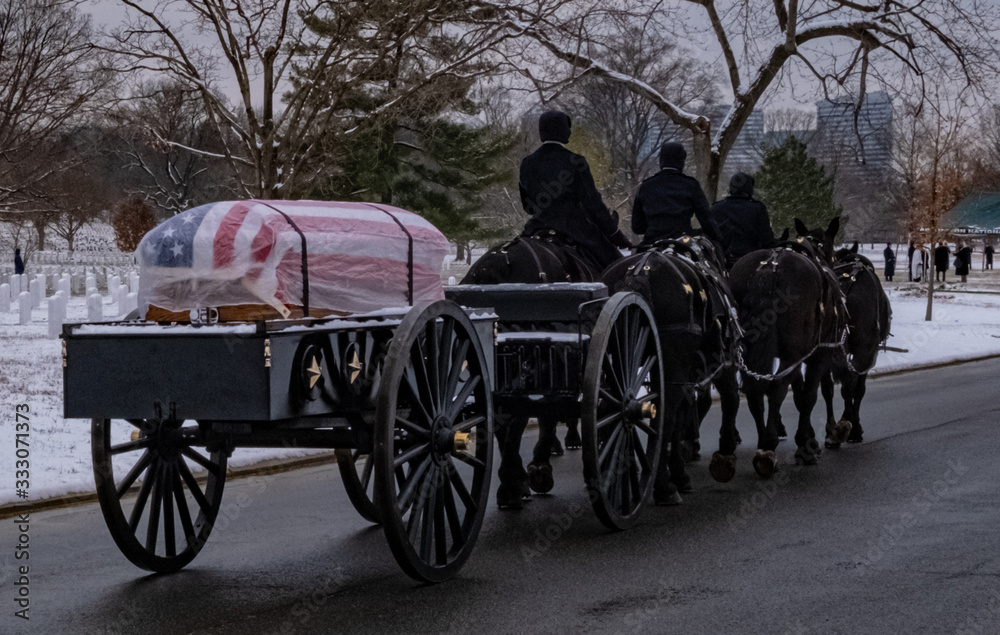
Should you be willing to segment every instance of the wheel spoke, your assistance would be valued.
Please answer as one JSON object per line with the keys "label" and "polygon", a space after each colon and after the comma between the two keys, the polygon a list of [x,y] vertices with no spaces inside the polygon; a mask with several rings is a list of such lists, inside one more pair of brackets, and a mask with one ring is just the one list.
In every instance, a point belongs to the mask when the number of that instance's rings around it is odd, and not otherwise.
{"label": "wheel spoke", "polygon": [[154,471],[158,468],[159,460],[155,460],[152,464],[146,474],[130,516],[129,521],[129,526],[133,534],[136,530],[140,519],[152,487],[154,479],[153,475]]}
{"label": "wheel spoke", "polygon": [[629,348],[628,347],[626,362],[626,369],[634,368],[634,363],[637,352],[641,350],[637,345],[638,340],[640,335],[639,330],[640,311],[637,305],[625,308],[628,315],[626,336]]}
{"label": "wheel spoke", "polygon": [[462,524],[458,512],[453,490],[453,486],[449,483],[444,489],[444,499],[449,528],[450,528],[454,547],[459,548],[464,545],[465,539],[462,530]]}
{"label": "wheel spoke", "polygon": [[426,326],[424,346],[426,354],[426,369],[428,373],[429,396],[433,401],[435,413],[440,413],[444,406],[441,386],[440,365],[439,361],[442,356],[437,320],[430,320]]}
{"label": "wheel spoke", "polygon": [[[632,433],[633,439],[634,451],[643,472],[643,473],[648,474],[650,473],[650,467],[647,454],[643,448],[637,431],[633,429]],[[650,444],[658,442],[652,435],[647,442],[648,447],[652,447]]]}
{"label": "wheel spoke", "polygon": [[657,359],[655,355],[651,355],[646,360],[635,376],[633,377],[629,386],[633,394],[637,393],[639,388],[646,384],[646,378],[655,363]]}
{"label": "wheel spoke", "polygon": [[172,482],[173,468],[168,464],[164,469],[163,482],[161,488],[162,492],[164,531],[164,538],[165,552],[167,557],[176,557],[176,548],[172,491]]}
{"label": "wheel spoke", "polygon": [[476,427],[482,424],[486,421],[486,416],[482,415],[477,415],[463,421],[456,423],[453,427],[454,432],[464,432],[474,427]]}
{"label": "wheel spoke", "polygon": [[415,380],[415,384],[411,387],[412,397],[426,413],[426,408],[430,407],[431,411],[427,413],[426,420],[429,425],[434,419],[439,411],[436,398],[436,394],[431,385],[426,362],[418,339],[411,350],[410,358]]}
{"label": "wheel spoke", "polygon": [[598,458],[598,466],[603,466],[609,455],[612,451],[613,447],[621,432],[624,426],[617,426],[613,431],[602,448]]}
{"label": "wheel spoke", "polygon": [[468,399],[479,384],[482,378],[479,374],[469,379],[455,398],[449,405],[447,412],[447,417],[449,421],[453,421],[457,418],[459,413],[466,405]]}
{"label": "wheel spoke", "polygon": [[[432,486],[429,492],[429,498],[423,508],[423,521],[421,530],[420,553],[420,557],[423,562],[428,563],[431,561],[431,553],[434,530],[435,509],[436,509],[438,489]],[[436,467],[431,472],[427,480],[433,485],[433,481],[438,471]]]}
{"label": "wheel spoke", "polygon": [[[619,475],[620,464],[623,452],[621,447],[623,443],[623,437],[616,435],[613,447],[611,461],[602,483],[602,491],[609,493],[613,492],[612,486]],[[618,428],[615,433],[618,433],[622,428]]]}
{"label": "wheel spoke", "polygon": [[403,489],[398,496],[398,506],[401,513],[409,507],[412,501],[414,495],[419,489],[419,482],[424,474],[432,464],[433,460],[432,456],[427,456],[410,474],[406,481]]}
{"label": "wheel spoke", "polygon": [[478,506],[470,494],[463,480],[453,464],[449,461],[448,471],[451,482],[467,510],[467,514],[474,513],[478,510]]}
{"label": "wheel spoke", "polygon": [[433,521],[434,527],[435,549],[435,557],[438,564],[442,565],[447,562],[447,545],[444,492],[445,489],[450,489],[450,486],[439,484],[435,489],[435,500]]}
{"label": "wheel spoke", "polygon": [[416,371],[412,370],[411,376],[411,368],[407,368],[400,386],[409,393],[408,396],[411,407],[417,410],[427,424],[429,431],[429,427],[434,418],[426,409],[421,399],[420,393],[417,385],[418,379]]}
{"label": "wheel spoke", "polygon": [[[641,327],[637,327],[638,331],[633,349],[634,353],[633,361],[639,359],[639,356],[646,353],[648,342],[651,332],[650,326],[643,326]],[[638,376],[644,378],[649,371],[646,368],[645,372],[640,372]]]}
{"label": "wheel spoke", "polygon": [[404,452],[394,457],[394,467],[398,467],[408,463],[418,457],[429,452],[430,448],[430,442],[424,442],[415,445]]}
{"label": "wheel spoke", "polygon": [[611,404],[617,408],[621,409],[621,399],[611,394],[605,387],[601,386],[599,389],[599,397],[607,401],[611,402]]}
{"label": "wheel spoke", "polygon": [[163,492],[162,487],[162,477],[165,466],[163,462],[158,462],[157,468],[154,475],[152,473],[153,484],[152,501],[149,507],[150,513],[147,525],[146,550],[151,553],[155,553],[159,522],[160,520],[160,510]]}
{"label": "wheel spoke", "polygon": [[469,339],[462,339],[459,343],[458,349],[453,357],[451,357],[451,367],[444,387],[443,394],[447,396],[455,394],[463,369],[463,363],[467,361],[467,355],[470,344]]}
{"label": "wheel spoke", "polygon": [[607,425],[613,422],[620,420],[622,416],[621,412],[613,412],[613,413],[597,421],[595,426],[596,430],[600,430]]}
{"label": "wheel spoke", "polygon": [[148,449],[140,458],[117,487],[117,497],[120,501],[122,497],[152,460],[154,456]]}
{"label": "wheel spoke", "polygon": [[172,472],[172,487],[176,502],[178,514],[180,518],[185,537],[188,543],[195,538],[195,533],[183,488],[178,470],[174,469]]}
{"label": "wheel spoke", "polygon": [[134,441],[132,441],[110,447],[110,455],[116,455],[135,450],[145,448],[147,448],[152,445],[154,441],[154,437],[144,437]]}
{"label": "wheel spoke", "polygon": [[640,429],[648,435],[651,439],[655,439],[658,436],[653,428],[640,419],[634,422],[635,426]]}
{"label": "wheel spoke", "polygon": [[[455,324],[452,319],[444,318],[441,328],[440,339],[438,345],[438,357],[437,378],[443,382],[438,385],[443,400],[453,393],[454,388],[450,387],[451,381],[451,371],[456,364],[453,350],[454,346]],[[461,371],[460,361],[457,365]]]}
{"label": "wheel spoke", "polygon": [[430,430],[404,418],[397,415],[395,419],[396,423],[407,431],[425,438],[429,438],[430,434]]}
{"label": "wheel spoke", "polygon": [[214,514],[209,503],[183,458],[178,458],[176,465],[180,472],[182,478],[187,485],[188,489],[198,504],[201,510],[209,520],[214,522]]}
{"label": "wheel spoke", "polygon": [[462,452],[454,451],[449,455],[477,469],[482,470],[486,468],[485,462],[475,456]]}
{"label": "wheel spoke", "polygon": [[620,469],[625,472],[620,479],[621,487],[621,504],[620,508],[622,515],[627,515],[630,511],[632,496],[632,489],[631,489],[634,466],[632,459],[632,452],[633,448],[631,435],[626,435],[623,440],[623,454]]}
{"label": "wheel spoke", "polygon": [[181,447],[181,453],[185,456],[196,462],[212,474],[218,476],[219,474],[220,465],[212,462],[207,458],[189,447]]}

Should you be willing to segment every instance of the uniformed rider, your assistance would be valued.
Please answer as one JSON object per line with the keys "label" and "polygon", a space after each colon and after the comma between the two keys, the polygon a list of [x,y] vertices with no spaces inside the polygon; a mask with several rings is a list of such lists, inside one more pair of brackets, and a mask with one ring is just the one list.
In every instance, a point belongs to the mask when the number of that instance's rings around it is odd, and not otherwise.
{"label": "uniformed rider", "polygon": [[661,147],[659,158],[660,171],[647,179],[640,185],[633,204],[631,227],[634,233],[643,235],[642,243],[646,245],[665,239],[676,238],[693,233],[692,216],[697,218],[704,234],[717,242],[721,242],[721,235],[711,214],[706,196],[697,180],[683,173],[687,152],[680,143],[668,142]]}
{"label": "uniformed rider", "polygon": [[559,111],[549,111],[542,114],[539,120],[539,133],[541,146],[521,162],[519,182],[522,205],[529,218],[522,233],[523,236],[542,235],[559,235],[570,239],[600,270],[622,257],[619,247],[631,247],[630,243],[618,227],[618,215],[607,208],[596,186],[586,159],[566,148],[571,132],[571,121],[569,116]]}
{"label": "uniformed rider", "polygon": [[730,180],[729,196],[711,206],[712,214],[720,230],[726,250],[727,265],[731,267],[741,257],[753,251],[772,247],[776,243],[766,206],[754,198],[754,180],[751,175],[738,171]]}

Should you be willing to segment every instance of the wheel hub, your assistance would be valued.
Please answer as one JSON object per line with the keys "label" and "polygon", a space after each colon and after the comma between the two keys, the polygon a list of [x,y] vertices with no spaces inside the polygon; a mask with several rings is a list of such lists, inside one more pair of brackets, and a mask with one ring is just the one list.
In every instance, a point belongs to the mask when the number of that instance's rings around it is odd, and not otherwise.
{"label": "wheel hub", "polygon": [[436,463],[444,464],[454,447],[454,434],[451,426],[451,422],[445,417],[438,417],[432,426],[431,439],[432,454]]}

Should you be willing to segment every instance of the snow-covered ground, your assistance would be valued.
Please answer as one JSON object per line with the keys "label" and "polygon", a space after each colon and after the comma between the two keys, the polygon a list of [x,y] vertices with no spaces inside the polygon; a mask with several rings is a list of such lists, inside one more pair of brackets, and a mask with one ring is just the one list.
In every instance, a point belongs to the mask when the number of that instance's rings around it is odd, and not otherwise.
{"label": "snow-covered ground", "polygon": [[[61,346],[59,341],[47,339],[46,305],[34,311],[31,325],[19,326],[15,303],[11,312],[0,314],[0,414],[3,448],[0,452],[0,504],[15,502],[14,404],[24,403],[30,405],[30,483],[31,501],[68,493],[94,491],[90,449],[90,421],[62,418]],[[924,322],[926,306],[925,286],[906,282],[905,269],[895,283],[885,283],[893,308],[892,337],[887,344],[908,351],[881,353],[875,373],[1000,353],[1000,273],[974,271],[967,284],[958,283],[952,271],[945,289],[935,293],[933,322]],[[268,459],[306,455],[309,450],[236,450],[230,461],[231,466],[244,466]],[[69,321],[83,321],[87,315],[83,297],[74,297],[68,302]],[[105,298],[105,316],[115,314],[115,305]],[[881,249],[871,255],[881,271]],[[899,262],[905,266],[905,250]],[[974,265],[980,266],[978,253]]]}

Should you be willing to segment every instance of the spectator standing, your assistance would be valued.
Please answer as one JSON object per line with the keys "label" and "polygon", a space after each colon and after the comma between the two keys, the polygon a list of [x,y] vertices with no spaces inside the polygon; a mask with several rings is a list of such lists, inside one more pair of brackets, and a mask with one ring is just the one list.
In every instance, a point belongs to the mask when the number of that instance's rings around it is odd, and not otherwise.
{"label": "spectator standing", "polygon": [[947,269],[949,268],[950,250],[946,244],[942,244],[934,249],[935,281],[945,282]]}
{"label": "spectator standing", "polygon": [[885,261],[884,275],[886,281],[892,281],[894,275],[896,260],[896,256],[891,246],[888,242],[883,253]]}
{"label": "spectator standing", "polygon": [[15,274],[19,275],[24,274],[25,270],[25,266],[20,254],[20,249],[16,247],[15,251],[14,264],[14,270]]}
{"label": "spectator standing", "polygon": [[984,249],[985,262],[984,266],[984,270],[988,269],[993,270],[993,262],[994,248],[991,244],[987,244]]}
{"label": "spectator standing", "polygon": [[961,282],[965,283],[971,268],[972,256],[972,248],[959,243],[955,262],[956,266],[956,275],[961,276]]}

